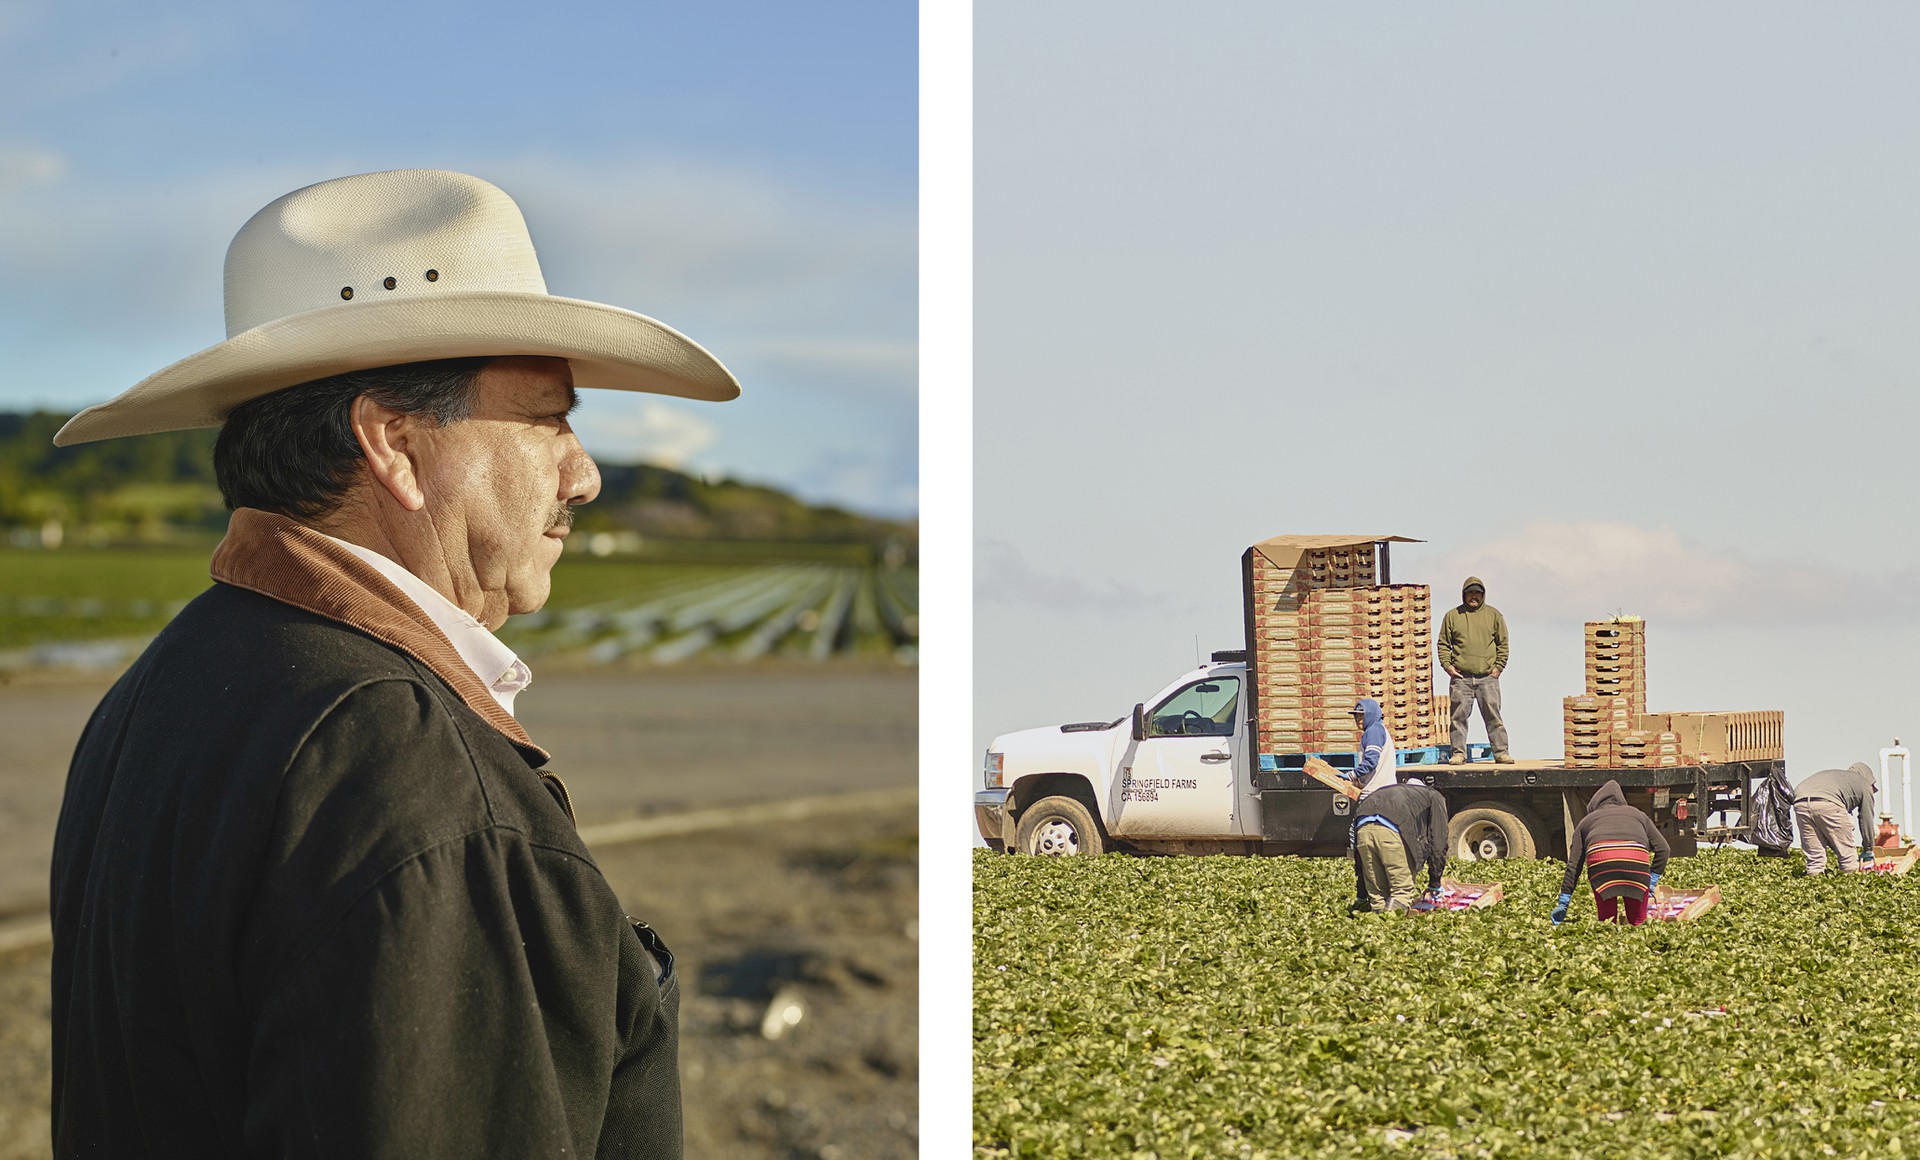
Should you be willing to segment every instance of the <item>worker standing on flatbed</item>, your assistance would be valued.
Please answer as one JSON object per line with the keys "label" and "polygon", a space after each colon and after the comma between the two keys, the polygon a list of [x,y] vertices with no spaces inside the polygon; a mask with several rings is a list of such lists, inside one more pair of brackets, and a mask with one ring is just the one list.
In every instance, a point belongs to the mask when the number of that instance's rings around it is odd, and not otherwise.
{"label": "worker standing on flatbed", "polygon": [[1877,784],[1872,768],[1858,761],[1845,770],[1829,769],[1810,775],[1795,787],[1793,809],[1809,876],[1823,874],[1827,868],[1826,848],[1831,847],[1838,855],[1839,871],[1846,874],[1862,867],[1862,859],[1855,856],[1850,813],[1857,813],[1859,844],[1867,870],[1874,865],[1872,821]]}
{"label": "worker standing on flatbed", "polygon": [[1450,764],[1465,763],[1471,707],[1478,701],[1495,762],[1511,765],[1507,731],[1501,718],[1501,703],[1498,679],[1507,664],[1509,652],[1508,631],[1503,615],[1485,601],[1485,585],[1478,577],[1470,576],[1463,584],[1461,604],[1445,613],[1436,643],[1439,662],[1450,679]]}
{"label": "worker standing on flatbed", "polygon": [[1411,908],[1417,895],[1412,869],[1425,862],[1428,870],[1427,893],[1431,896],[1440,891],[1446,858],[1448,815],[1444,796],[1413,778],[1409,782],[1389,784],[1366,796],[1355,808],[1355,816],[1350,828],[1350,852],[1355,861],[1357,898],[1350,912],[1363,910],[1403,912]]}
{"label": "worker standing on flatbed", "polygon": [[1569,835],[1566,869],[1558,901],[1550,917],[1556,925],[1566,919],[1572,893],[1583,867],[1594,892],[1599,918],[1639,926],[1647,921],[1649,901],[1670,856],[1670,846],[1645,813],[1628,805],[1618,781],[1608,780],[1595,792],[1582,819]]}

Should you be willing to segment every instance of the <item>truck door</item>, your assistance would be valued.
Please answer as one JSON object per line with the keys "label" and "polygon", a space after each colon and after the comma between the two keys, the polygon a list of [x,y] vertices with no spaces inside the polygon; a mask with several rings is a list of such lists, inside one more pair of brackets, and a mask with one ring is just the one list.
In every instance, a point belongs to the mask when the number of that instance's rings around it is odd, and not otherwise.
{"label": "truck door", "polygon": [[1123,759],[1112,800],[1117,804],[1114,833],[1141,838],[1221,838],[1238,836],[1234,822],[1234,751],[1240,703],[1240,679],[1232,676],[1213,676],[1182,686],[1147,711],[1145,739],[1132,744],[1130,758]]}

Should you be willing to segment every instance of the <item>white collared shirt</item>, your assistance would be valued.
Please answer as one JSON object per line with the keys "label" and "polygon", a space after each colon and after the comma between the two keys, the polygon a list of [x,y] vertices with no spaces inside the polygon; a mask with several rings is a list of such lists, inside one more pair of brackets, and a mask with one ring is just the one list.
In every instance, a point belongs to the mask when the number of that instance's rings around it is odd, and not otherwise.
{"label": "white collared shirt", "polygon": [[488,692],[510,715],[514,712],[514,697],[531,683],[531,670],[478,620],[396,562],[368,548],[328,536],[332,540],[368,563],[410,597],[449,641]]}

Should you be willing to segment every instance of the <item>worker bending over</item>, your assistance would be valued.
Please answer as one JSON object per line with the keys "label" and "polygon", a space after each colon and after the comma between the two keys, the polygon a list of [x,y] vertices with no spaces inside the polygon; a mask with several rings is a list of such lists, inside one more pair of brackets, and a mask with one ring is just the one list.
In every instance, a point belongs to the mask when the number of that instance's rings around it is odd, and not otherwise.
{"label": "worker bending over", "polygon": [[1352,910],[1407,911],[1417,898],[1412,868],[1424,862],[1428,870],[1427,894],[1437,896],[1445,869],[1448,817],[1444,796],[1415,779],[1385,786],[1367,794],[1355,808],[1356,813],[1350,829],[1350,850],[1355,861],[1357,897]]}
{"label": "worker bending over", "polygon": [[[1841,873],[1874,866],[1872,818],[1877,785],[1874,773],[1866,763],[1856,762],[1846,770],[1830,769],[1812,774],[1795,786],[1793,808],[1809,875],[1819,875],[1827,870],[1826,848],[1836,850]],[[1852,832],[1855,821],[1848,814],[1857,814],[1860,857],[1856,858]]]}
{"label": "worker bending over", "polygon": [[1608,780],[1593,794],[1585,815],[1569,835],[1566,869],[1558,902],[1550,917],[1556,925],[1565,920],[1583,866],[1596,898],[1598,918],[1640,925],[1647,920],[1649,901],[1670,856],[1670,846],[1645,813],[1628,805],[1618,781]]}

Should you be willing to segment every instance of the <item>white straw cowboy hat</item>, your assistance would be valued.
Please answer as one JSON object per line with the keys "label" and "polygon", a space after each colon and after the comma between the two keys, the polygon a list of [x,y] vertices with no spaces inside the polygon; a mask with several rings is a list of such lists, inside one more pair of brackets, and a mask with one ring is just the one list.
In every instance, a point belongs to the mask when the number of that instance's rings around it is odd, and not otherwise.
{"label": "white straw cowboy hat", "polygon": [[511,197],[471,175],[435,170],[400,170],[338,178],[298,190],[272,202],[243,225],[228,249],[225,267],[226,341],[172,364],[109,401],[80,412],[53,440],[62,446],[106,438],[220,425],[234,406],[277,390],[354,370],[452,357],[530,355],[566,358],[578,387],[649,392],[710,401],[730,400],[740,393],[737,379],[706,350],[660,322],[617,307],[548,294],[523,217]]}

